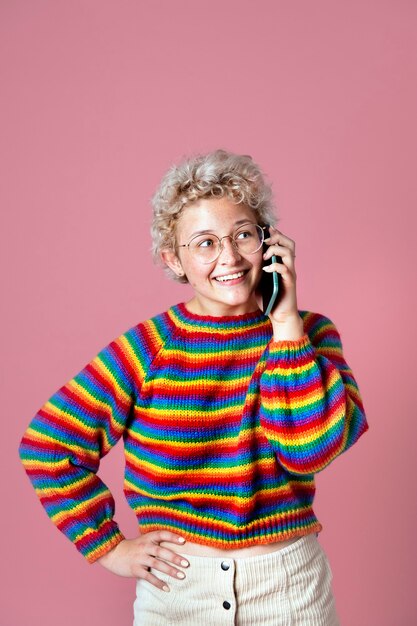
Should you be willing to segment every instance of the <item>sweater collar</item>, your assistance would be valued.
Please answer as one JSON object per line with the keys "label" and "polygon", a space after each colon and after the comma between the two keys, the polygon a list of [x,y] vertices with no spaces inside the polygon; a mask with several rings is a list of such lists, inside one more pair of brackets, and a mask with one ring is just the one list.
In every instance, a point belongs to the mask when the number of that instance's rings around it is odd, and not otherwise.
{"label": "sweater collar", "polygon": [[177,323],[186,330],[195,331],[207,331],[216,332],[224,330],[237,332],[255,328],[270,324],[270,320],[259,310],[252,312],[238,315],[224,316],[219,316],[201,315],[190,312],[184,303],[180,303],[171,307],[170,311],[175,318]]}

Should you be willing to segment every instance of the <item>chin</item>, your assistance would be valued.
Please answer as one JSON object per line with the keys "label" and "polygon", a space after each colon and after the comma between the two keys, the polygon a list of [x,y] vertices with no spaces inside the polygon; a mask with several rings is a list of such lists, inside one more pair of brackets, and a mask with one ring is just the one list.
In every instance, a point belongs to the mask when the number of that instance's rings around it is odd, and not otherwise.
{"label": "chin", "polygon": [[222,298],[221,301],[224,305],[236,308],[236,307],[243,308],[247,307],[247,308],[252,310],[256,306],[256,302],[253,297],[253,294],[247,294],[243,296],[232,296],[228,298]]}

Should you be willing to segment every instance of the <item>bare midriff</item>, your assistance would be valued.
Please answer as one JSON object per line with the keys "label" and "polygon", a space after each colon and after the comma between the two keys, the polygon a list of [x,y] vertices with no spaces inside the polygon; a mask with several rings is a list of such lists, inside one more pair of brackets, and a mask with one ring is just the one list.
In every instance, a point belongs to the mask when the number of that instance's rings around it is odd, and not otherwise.
{"label": "bare midriff", "polygon": [[198,556],[215,557],[244,558],[252,556],[257,556],[280,550],[290,545],[302,537],[298,536],[285,541],[276,542],[265,544],[260,544],[244,548],[234,549],[228,550],[211,547],[187,541],[183,545],[179,545],[169,542],[161,542],[159,546],[165,547],[180,554],[186,554]]}

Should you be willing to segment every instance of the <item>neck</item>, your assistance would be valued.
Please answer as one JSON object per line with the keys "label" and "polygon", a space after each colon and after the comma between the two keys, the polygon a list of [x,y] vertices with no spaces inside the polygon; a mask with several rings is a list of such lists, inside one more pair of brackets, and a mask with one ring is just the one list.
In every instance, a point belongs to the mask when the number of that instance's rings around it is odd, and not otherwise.
{"label": "neck", "polygon": [[247,302],[237,305],[232,305],[224,303],[216,303],[210,306],[195,297],[186,303],[186,307],[189,312],[198,315],[216,317],[242,315],[255,312],[260,310],[256,302],[251,300]]}

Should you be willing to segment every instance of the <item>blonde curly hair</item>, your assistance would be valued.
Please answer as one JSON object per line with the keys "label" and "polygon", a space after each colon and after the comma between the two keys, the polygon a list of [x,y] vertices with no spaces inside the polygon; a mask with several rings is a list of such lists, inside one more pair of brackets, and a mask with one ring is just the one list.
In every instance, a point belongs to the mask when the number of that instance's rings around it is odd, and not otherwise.
{"label": "blonde curly hair", "polygon": [[249,155],[238,155],[222,149],[218,149],[205,155],[200,154],[188,157],[179,164],[173,166],[167,171],[151,201],[153,209],[153,219],[151,228],[153,257],[155,261],[162,262],[169,277],[183,283],[189,282],[185,276],[177,276],[161,259],[162,250],[176,251],[176,224],[184,208],[203,198],[217,198],[226,197],[238,204],[243,203],[252,209],[259,224],[264,225],[276,223],[271,185],[266,182],[260,168]]}

